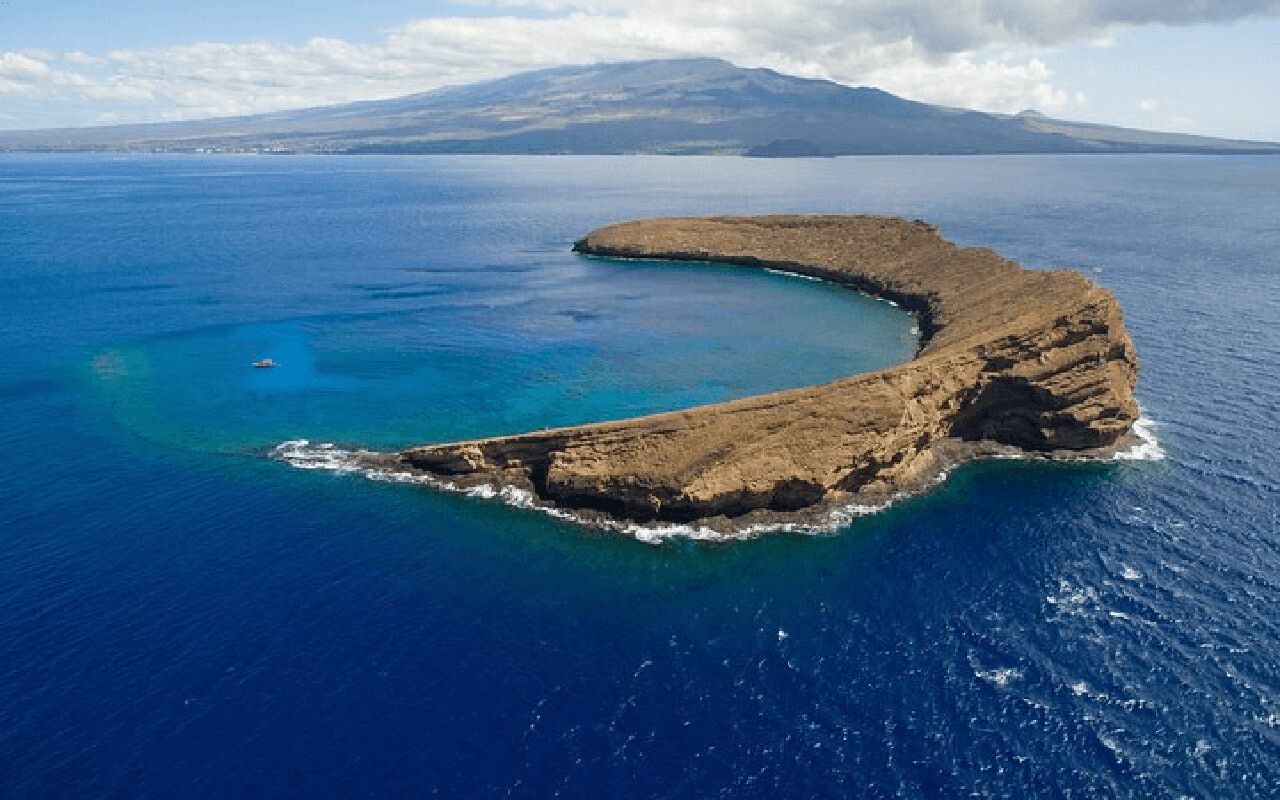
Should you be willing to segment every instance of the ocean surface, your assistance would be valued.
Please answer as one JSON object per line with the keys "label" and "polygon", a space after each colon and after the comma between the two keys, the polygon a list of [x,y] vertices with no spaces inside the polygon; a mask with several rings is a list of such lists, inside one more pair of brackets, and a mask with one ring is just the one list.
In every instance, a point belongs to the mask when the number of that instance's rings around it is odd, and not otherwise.
{"label": "ocean surface", "polygon": [[[764,797],[1255,798],[1280,796],[1280,158],[1261,157],[929,157],[796,160],[636,157],[178,157],[0,156],[0,798]],[[282,442],[313,454],[505,433],[664,410],[827,380],[908,360],[917,344],[913,320],[896,307],[821,283],[737,267],[588,260],[568,252],[573,240],[603,223],[639,216],[775,212],[879,212],[929,220],[960,244],[991,247],[1033,268],[1077,268],[1118,294],[1143,367],[1137,395],[1158,441],[1138,458],[1084,466],[1005,461],[962,467],[932,492],[821,535],[773,534],[731,543],[595,532],[490,499],[458,496],[280,458]]]}

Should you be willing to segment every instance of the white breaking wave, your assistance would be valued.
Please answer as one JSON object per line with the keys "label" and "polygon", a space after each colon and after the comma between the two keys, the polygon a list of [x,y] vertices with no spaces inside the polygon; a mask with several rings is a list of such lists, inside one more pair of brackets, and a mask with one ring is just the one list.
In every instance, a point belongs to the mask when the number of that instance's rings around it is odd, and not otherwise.
{"label": "white breaking wave", "polygon": [[353,451],[340,449],[332,444],[323,443],[312,445],[309,440],[301,439],[282,442],[271,450],[271,457],[288,463],[296,468],[314,470],[328,470],[342,473],[359,471]]}
{"label": "white breaking wave", "polygon": [[676,523],[642,523],[607,519],[589,518],[540,502],[531,492],[512,486],[496,487],[487,483],[465,488],[446,480],[406,470],[397,470],[375,463],[374,459],[386,455],[367,450],[347,450],[330,443],[314,443],[309,440],[301,439],[282,442],[270,450],[270,457],[301,469],[329,471],[341,475],[353,474],[384,482],[419,484],[480,499],[497,500],[513,507],[537,511],[554,518],[618,532],[649,544],[658,544],[669,539],[682,538],[699,541],[726,541],[751,539],[770,533],[784,532],[816,535],[832,533],[852,523],[855,519],[884,510],[897,500],[907,497],[905,493],[895,496],[893,500],[874,505],[852,503],[830,509],[822,520],[812,523],[761,523],[726,532],[713,529],[708,526]]}
{"label": "white breaking wave", "polygon": [[[697,541],[723,541],[746,540],[774,533],[821,535],[834,533],[852,524],[856,519],[880,512],[916,493],[900,492],[882,503],[868,504],[853,502],[832,507],[815,520],[804,522],[766,522],[746,526],[725,532],[704,525],[653,522],[643,523],[584,516],[541,502],[530,492],[510,485],[498,487],[488,484],[464,487],[440,478],[386,466],[385,455],[364,449],[350,450],[331,444],[300,439],[282,442],[271,450],[270,456],[300,469],[332,471],[336,474],[358,474],[368,479],[387,482],[419,484],[480,499],[497,500],[513,507],[537,511],[554,518],[613,531],[655,545],[671,539],[682,538]],[[1166,456],[1154,433],[1155,422],[1143,416],[1133,426],[1135,441],[1130,447],[1113,455],[1112,459],[1128,461],[1158,461]],[[942,469],[925,489],[944,483],[951,469]],[[999,454],[995,458],[1036,458],[1032,455]]]}
{"label": "white breaking wave", "polygon": [[300,469],[333,471],[340,474],[359,473],[371,478],[391,479],[391,473],[369,468],[361,462],[361,458],[374,455],[373,451],[363,450],[347,450],[330,443],[313,443],[305,439],[284,441],[270,450],[270,457],[276,460],[280,460]]}
{"label": "white breaking wave", "polygon": [[975,676],[980,679],[995,686],[1003,688],[1007,686],[1011,683],[1022,679],[1024,674],[1021,669],[1006,667],[988,670],[975,670]]}
{"label": "white breaking wave", "polygon": [[496,488],[487,484],[464,488],[434,477],[406,470],[397,470],[375,464],[374,459],[386,455],[368,450],[347,450],[330,443],[313,443],[306,439],[284,441],[271,450],[270,457],[302,469],[331,471],[337,474],[358,474],[368,479],[388,482],[420,484],[456,492],[483,499],[500,499],[516,507],[533,507],[535,503],[530,493],[511,487]]}
{"label": "white breaking wave", "polygon": [[[1141,415],[1132,427],[1133,440],[1128,447],[1113,453],[1108,457],[1100,457],[1093,455],[1083,455],[1058,460],[1070,461],[1093,462],[1110,460],[1115,461],[1160,461],[1166,457],[1166,453],[1156,437],[1155,429],[1158,423],[1147,417]],[[983,457],[998,460],[1040,460],[1045,458],[1035,453],[1010,449],[1007,451],[994,453]]]}
{"label": "white breaking wave", "polygon": [[[626,523],[611,521],[605,523],[605,527],[631,536],[644,543],[657,544],[669,539],[682,538],[698,541],[719,541],[746,540],[773,533],[792,533],[810,535],[820,535],[833,533],[849,525],[857,518],[877,513],[889,507],[893,500],[874,505],[851,503],[830,509],[820,521],[803,523],[789,522],[760,523],[739,528],[730,532],[718,531],[707,526],[677,523]],[[901,499],[905,494],[894,499]]]}
{"label": "white breaking wave", "polygon": [[1114,454],[1113,459],[1128,461],[1161,461],[1167,456],[1157,438],[1155,430],[1158,424],[1153,420],[1143,415],[1131,426],[1135,441],[1130,447]]}
{"label": "white breaking wave", "polygon": [[827,282],[819,277],[807,275],[796,272],[789,271],[766,267],[762,269],[766,272],[782,276],[797,278],[815,282]]}

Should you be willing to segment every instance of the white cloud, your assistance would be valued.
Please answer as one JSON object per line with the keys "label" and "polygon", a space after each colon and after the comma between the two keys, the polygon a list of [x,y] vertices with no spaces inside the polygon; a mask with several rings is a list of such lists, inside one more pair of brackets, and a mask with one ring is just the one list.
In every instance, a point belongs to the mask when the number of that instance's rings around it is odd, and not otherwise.
{"label": "white cloud", "polygon": [[6,52],[0,54],[0,95],[15,93],[28,93],[33,91],[48,77],[50,70],[45,62],[28,54]]}
{"label": "white cloud", "polygon": [[1156,112],[1160,107],[1160,103],[1157,99],[1151,98],[1147,98],[1139,101],[1136,105],[1137,110],[1147,114]]}
{"label": "white cloud", "polygon": [[27,115],[31,126],[90,123],[108,114],[121,122],[241,114],[393,96],[550,65],[689,55],[719,56],[744,66],[766,66],[790,73],[882,88],[920,100],[1009,112],[1031,106],[1050,112],[1085,103],[1081,94],[1059,84],[1038,55],[1048,46],[1079,40],[1105,40],[1120,25],[1179,24],[1277,14],[1278,0],[1140,0],[956,0],[945,4],[924,0],[638,0],[634,2],[534,0],[478,0],[498,16],[427,18],[391,28],[372,44],[322,37],[298,45],[269,42],[192,44],[101,53],[0,53],[0,113],[7,113],[4,97],[21,97],[38,112]]}
{"label": "white cloud", "polygon": [[942,104],[993,111],[1016,111],[1032,108],[1042,111],[1054,112],[1085,104],[1084,93],[1068,91],[1053,85],[1051,72],[1041,60],[1034,58],[1024,61],[989,59],[979,61],[966,52],[940,62],[932,62],[919,57],[902,59],[870,73],[867,77],[869,83],[908,97]]}

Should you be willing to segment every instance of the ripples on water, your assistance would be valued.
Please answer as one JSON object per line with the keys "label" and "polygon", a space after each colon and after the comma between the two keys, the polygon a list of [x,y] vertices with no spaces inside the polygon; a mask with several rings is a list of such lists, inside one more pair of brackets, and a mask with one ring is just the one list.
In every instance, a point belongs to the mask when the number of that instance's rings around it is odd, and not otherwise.
{"label": "ripples on water", "polygon": [[[1280,512],[1276,453],[1280,167],[1274,159],[1189,157],[857,159],[769,162],[728,159],[106,159],[5,157],[0,175],[0,442],[6,451],[0,566],[0,795],[18,797],[445,796],[1264,797],[1280,795]],[[820,380],[911,353],[910,320],[879,304],[860,306],[873,346],[859,349],[845,294],[783,276],[586,262],[564,252],[583,231],[626,216],[769,211],[879,211],[929,219],[961,243],[990,246],[1035,268],[1081,267],[1120,296],[1143,364],[1139,394],[1166,458],[1064,466],[1005,460],[961,468],[933,492],[819,537],[776,534],[728,545],[667,538],[658,547],[487,501],[287,465],[258,455],[289,439],[333,442],[333,448],[296,448],[299,457],[340,464],[345,449],[529,429],[759,392],[761,374]],[[244,365],[268,354],[285,367],[256,374]]]}

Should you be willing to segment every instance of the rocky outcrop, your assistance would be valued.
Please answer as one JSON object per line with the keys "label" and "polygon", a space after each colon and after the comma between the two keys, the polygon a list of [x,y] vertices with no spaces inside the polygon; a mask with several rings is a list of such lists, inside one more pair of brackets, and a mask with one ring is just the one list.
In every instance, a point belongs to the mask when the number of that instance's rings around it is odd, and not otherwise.
{"label": "rocky outcrop", "polygon": [[836,503],[873,502],[926,485],[943,469],[959,460],[1015,449],[1051,457],[1095,454],[1123,444],[1139,413],[1133,395],[1139,366],[1115,296],[1073,271],[1029,271],[987,249],[959,249],[924,222],[873,216],[774,216],[753,218],[663,219],[622,223],[597,230],[575,244],[575,251],[599,256],[724,262],[781,269],[821,278],[897,302],[918,316],[921,348],[910,363],[821,385],[646,417],[467,442],[413,447],[395,456],[401,468],[433,475],[461,487],[483,483],[525,489],[546,505],[637,521],[709,521],[721,527],[769,518],[785,519]]}

